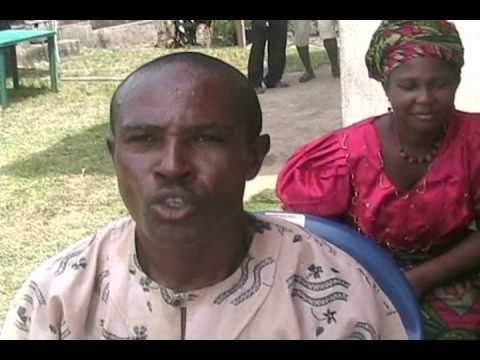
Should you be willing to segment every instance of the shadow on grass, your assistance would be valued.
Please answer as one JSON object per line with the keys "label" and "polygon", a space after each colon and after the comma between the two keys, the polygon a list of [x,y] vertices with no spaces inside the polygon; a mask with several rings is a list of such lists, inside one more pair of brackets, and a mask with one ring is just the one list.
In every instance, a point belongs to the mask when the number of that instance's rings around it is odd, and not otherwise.
{"label": "shadow on grass", "polygon": [[20,86],[17,88],[9,88],[8,91],[9,99],[11,103],[18,103],[23,101],[24,99],[43,95],[52,91],[50,81],[50,74],[48,70],[27,68],[19,69],[19,78]]}
{"label": "shadow on grass", "polygon": [[52,91],[49,86],[39,86],[35,87],[31,86],[26,87],[21,85],[19,88],[14,88],[8,89],[9,100],[11,104],[19,103],[28,98],[30,98],[44,95]]}
{"label": "shadow on grass", "polygon": [[77,134],[66,137],[46,150],[37,152],[26,158],[0,168],[0,172],[13,176],[31,178],[42,177],[52,175],[72,175],[85,173],[87,175],[97,174],[98,175],[114,175],[110,157],[106,148],[105,137],[108,125],[106,123],[91,127]]}
{"label": "shadow on grass", "polygon": [[44,77],[49,77],[50,75],[50,71],[45,69],[25,68],[19,68],[19,75],[20,81],[23,79],[27,78],[32,79]]}

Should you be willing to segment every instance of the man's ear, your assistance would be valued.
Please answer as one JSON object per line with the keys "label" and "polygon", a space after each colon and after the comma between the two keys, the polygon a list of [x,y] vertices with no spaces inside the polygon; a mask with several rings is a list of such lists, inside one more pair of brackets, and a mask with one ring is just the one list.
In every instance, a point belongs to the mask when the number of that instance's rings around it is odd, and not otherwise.
{"label": "man's ear", "polygon": [[115,147],[115,143],[114,136],[111,131],[112,130],[109,130],[105,138],[108,149],[110,154],[112,158],[113,159]]}
{"label": "man's ear", "polygon": [[265,157],[270,149],[270,138],[268,134],[264,134],[257,137],[255,141],[249,145],[250,149],[249,150],[249,159],[250,163],[249,168],[246,175],[246,180],[251,180],[256,177],[261,168]]}

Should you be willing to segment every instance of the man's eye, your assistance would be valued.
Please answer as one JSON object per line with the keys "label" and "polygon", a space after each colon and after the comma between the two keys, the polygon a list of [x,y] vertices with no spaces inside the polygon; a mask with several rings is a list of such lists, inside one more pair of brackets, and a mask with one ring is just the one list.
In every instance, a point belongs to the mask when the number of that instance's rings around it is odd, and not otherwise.
{"label": "man's eye", "polygon": [[153,142],[153,136],[146,134],[141,134],[137,135],[132,135],[127,138],[127,141],[133,143],[142,143],[149,144]]}
{"label": "man's eye", "polygon": [[195,137],[195,141],[199,143],[220,143],[224,142],[224,138],[222,136],[211,134],[201,134],[196,136]]}

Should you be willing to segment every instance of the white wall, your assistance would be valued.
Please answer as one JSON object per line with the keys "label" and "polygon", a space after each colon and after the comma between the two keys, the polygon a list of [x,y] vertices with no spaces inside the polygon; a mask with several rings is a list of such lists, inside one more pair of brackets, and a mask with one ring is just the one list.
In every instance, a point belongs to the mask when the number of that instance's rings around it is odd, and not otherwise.
{"label": "white wall", "polygon": [[[339,20],[340,40],[340,56],[341,72],[342,106],[343,124],[346,126],[369,116],[386,112],[389,105],[379,82],[369,78],[365,64],[365,54],[368,48],[372,34],[380,24],[380,20]],[[456,104],[457,108],[465,111],[480,112],[480,65],[480,20],[450,20],[455,23],[462,39],[465,50],[465,65],[462,72],[462,81],[457,93]]]}

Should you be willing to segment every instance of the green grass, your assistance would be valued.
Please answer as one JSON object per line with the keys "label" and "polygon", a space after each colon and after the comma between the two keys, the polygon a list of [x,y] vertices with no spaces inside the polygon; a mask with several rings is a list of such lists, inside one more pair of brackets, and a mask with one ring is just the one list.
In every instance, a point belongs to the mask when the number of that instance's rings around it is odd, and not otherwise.
{"label": "green grass", "polygon": [[[49,91],[47,68],[43,65],[37,70],[21,70],[22,89],[10,90],[11,106],[0,114],[0,285],[0,327],[12,297],[27,275],[40,263],[66,246],[94,232],[97,228],[127,213],[118,195],[112,166],[105,145],[104,136],[107,129],[109,100],[118,82],[61,82],[60,92],[56,94]],[[125,50],[89,50],[79,56],[62,59],[61,76],[124,76],[145,62],[171,51],[158,49],[129,49]],[[195,49],[221,58],[246,72],[248,50],[235,48]],[[273,193],[260,193],[245,205],[251,211],[279,208]],[[301,71],[302,69],[294,48],[288,48],[287,71]],[[326,61],[324,53],[314,49],[311,58],[315,67]]]}
{"label": "green grass", "polygon": [[273,190],[267,189],[251,197],[249,201],[244,204],[246,210],[251,212],[271,210],[281,210],[281,205]]}
{"label": "green grass", "polygon": [[[80,56],[70,59],[62,64],[61,75],[70,77],[79,76],[125,76],[144,63],[162,55],[180,51],[181,49],[170,50],[166,49],[150,48],[143,49],[120,49],[116,50],[104,49],[87,50]],[[198,47],[189,48],[190,51],[198,51],[213,56],[221,58],[233,65],[246,74],[249,49],[243,49],[235,47],[225,48],[214,48],[206,49]],[[294,46],[287,47],[287,57],[286,72],[298,72],[303,71],[303,67]],[[328,59],[324,51],[317,47],[311,46],[311,59],[313,68],[317,68],[322,64],[328,63]],[[48,70],[45,63],[43,70]],[[45,76],[49,75],[45,72]]]}
{"label": "green grass", "polygon": [[12,106],[0,114],[0,142],[1,146],[0,165],[0,243],[0,319],[4,316],[7,306],[16,290],[28,273],[42,261],[67,245],[89,234],[96,228],[125,212],[116,192],[113,171],[104,144],[107,116],[107,104],[116,84],[80,83],[63,83],[59,94],[27,89],[14,93]]}

